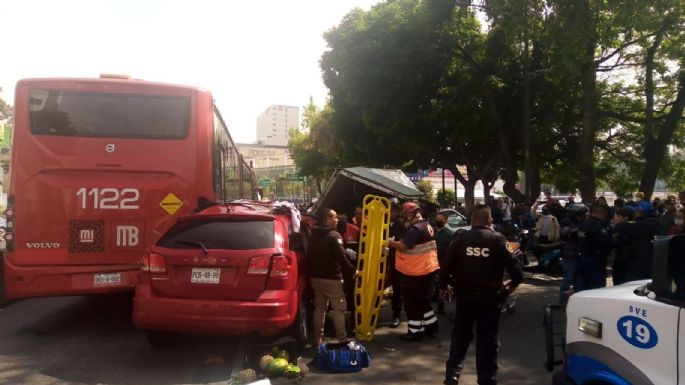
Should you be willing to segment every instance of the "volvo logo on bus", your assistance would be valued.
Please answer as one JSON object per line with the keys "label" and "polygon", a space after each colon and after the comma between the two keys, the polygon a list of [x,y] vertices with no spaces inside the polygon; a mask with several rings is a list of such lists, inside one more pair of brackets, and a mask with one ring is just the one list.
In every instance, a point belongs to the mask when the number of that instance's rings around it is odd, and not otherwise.
{"label": "volvo logo on bus", "polygon": [[115,144],[108,144],[105,146],[105,150],[109,153],[111,153],[115,151]]}

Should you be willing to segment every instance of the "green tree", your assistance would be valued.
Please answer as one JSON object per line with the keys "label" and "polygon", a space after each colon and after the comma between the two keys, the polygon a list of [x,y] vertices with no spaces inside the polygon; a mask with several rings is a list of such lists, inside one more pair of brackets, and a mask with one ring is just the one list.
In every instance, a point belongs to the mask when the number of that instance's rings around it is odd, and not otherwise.
{"label": "green tree", "polygon": [[[1,98],[0,99],[0,121],[9,120],[11,121],[13,117],[13,111],[12,107],[8,104]],[[0,86],[0,92],[2,92],[2,88]]]}
{"label": "green tree", "polygon": [[450,206],[455,204],[456,203],[455,194],[454,190],[450,189],[444,189],[446,190],[439,189],[437,193],[437,203],[442,207],[450,207]]}
{"label": "green tree", "polygon": [[432,183],[427,179],[423,179],[416,183],[416,188],[424,194],[424,198],[430,201],[434,201],[434,193]]}
{"label": "green tree", "polygon": [[[431,167],[437,164],[453,172],[465,187],[467,207],[473,204],[473,188],[480,178],[492,184],[496,178],[499,165],[509,163],[500,148],[499,125],[493,123],[491,110],[480,108],[484,97],[484,81],[496,89],[500,84],[498,78],[485,71],[475,73],[472,59],[485,53],[488,47],[480,31],[480,25],[473,11],[467,8],[455,8],[452,1],[443,0],[423,1],[398,0],[377,5],[367,12],[356,10],[347,15],[341,24],[325,35],[330,48],[322,57],[324,80],[330,91],[333,110],[332,127],[346,153],[342,155],[344,164],[351,159],[358,163],[380,166],[406,166],[409,159],[414,167]],[[457,165],[466,165],[466,175],[460,175]],[[458,54],[468,50],[470,56]]]}
{"label": "green tree", "polygon": [[297,166],[301,175],[313,178],[317,187],[320,196],[322,190],[322,185],[332,174],[338,164],[337,159],[337,148],[335,139],[331,136],[330,121],[331,111],[329,106],[319,109],[311,99],[309,104],[304,107],[303,118],[303,131],[295,128],[290,128],[288,145],[291,157]]}

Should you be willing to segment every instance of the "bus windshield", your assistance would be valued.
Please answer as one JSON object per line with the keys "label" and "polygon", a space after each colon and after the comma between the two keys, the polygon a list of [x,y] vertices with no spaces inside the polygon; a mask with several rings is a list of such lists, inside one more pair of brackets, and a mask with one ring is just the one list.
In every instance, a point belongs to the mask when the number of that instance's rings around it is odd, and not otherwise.
{"label": "bus windshield", "polygon": [[189,97],[153,95],[80,92],[35,89],[30,91],[30,129],[33,134],[40,135],[94,137],[160,139],[181,139],[186,137],[188,131],[190,102]]}

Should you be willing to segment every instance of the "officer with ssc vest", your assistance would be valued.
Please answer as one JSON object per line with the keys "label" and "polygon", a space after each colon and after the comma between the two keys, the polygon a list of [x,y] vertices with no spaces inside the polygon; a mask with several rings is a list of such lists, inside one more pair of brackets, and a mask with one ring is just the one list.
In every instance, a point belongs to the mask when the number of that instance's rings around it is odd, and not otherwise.
{"label": "officer with ssc vest", "polygon": [[[491,229],[492,219],[490,209],[484,205],[477,205],[472,212],[471,222],[472,226],[470,230],[458,232],[450,244],[441,280],[443,288],[449,274],[453,275],[456,316],[454,328],[452,332],[449,357],[446,363],[446,378],[444,384],[456,385],[463,369],[463,362],[472,339],[474,323],[476,324],[476,355],[478,385],[497,385],[496,375],[497,371],[497,356],[499,345],[498,334],[500,315],[500,307],[506,297],[513,292],[523,279],[521,267],[517,259],[512,256],[512,252],[503,235]],[[511,280],[504,285],[503,279],[505,268]]]}

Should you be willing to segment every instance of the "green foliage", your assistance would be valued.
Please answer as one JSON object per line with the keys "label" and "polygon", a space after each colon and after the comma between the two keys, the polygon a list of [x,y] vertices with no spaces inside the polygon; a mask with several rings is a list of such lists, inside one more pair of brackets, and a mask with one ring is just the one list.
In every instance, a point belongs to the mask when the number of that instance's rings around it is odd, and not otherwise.
{"label": "green foliage", "polygon": [[[13,115],[13,111],[12,107],[8,104],[1,98],[0,99],[0,121],[6,120],[10,120],[10,122],[11,122]],[[2,89],[0,86],[0,91],[2,91]]]}
{"label": "green foliage", "polygon": [[434,195],[432,183],[427,179],[423,179],[416,183],[416,185],[417,189],[423,193],[425,199],[430,201],[434,201]]}
{"label": "green foliage", "polygon": [[330,107],[320,109],[311,101],[304,109],[303,116],[303,131],[295,128],[290,128],[288,145],[291,157],[299,169],[300,175],[312,177],[319,186],[329,178],[337,165],[336,146],[336,140],[331,136],[330,123],[331,112]]}
{"label": "green foliage", "polygon": [[672,156],[668,156],[662,166],[660,174],[664,176],[664,181],[671,191],[682,191],[685,184],[685,160],[682,155],[682,153]]}
{"label": "green foliage", "polygon": [[450,189],[444,189],[446,190],[439,189],[437,193],[437,203],[442,207],[448,207],[454,205],[456,201],[455,198],[455,194],[454,190]]}
{"label": "green foliage", "polygon": [[[552,184],[560,191],[574,191],[587,184],[587,160],[580,157],[589,150],[595,179],[589,182],[621,192],[635,190],[653,163],[659,163],[660,176],[672,185],[681,183],[682,166],[678,159],[642,156],[660,151],[664,143],[682,149],[682,134],[669,137],[666,122],[673,116],[681,90],[685,94],[685,72],[681,70],[685,54],[684,10],[680,0],[666,0],[655,3],[618,0],[591,1],[583,0],[487,0],[470,7],[471,1],[457,6],[450,0],[395,0],[377,4],[368,11],[355,9],[324,36],[329,46],[320,61],[324,80],[330,91],[329,105],[320,113],[323,122],[311,141],[319,156],[312,164],[358,165],[427,168],[465,166],[468,181],[505,179],[505,192],[513,197],[511,187],[525,163],[527,178],[537,184]],[[647,65],[653,57],[653,87],[649,88]],[[475,7],[487,15],[484,27],[476,16]],[[590,142],[581,140],[585,132],[591,132]],[[678,116],[675,123],[682,132],[682,119]]]}

